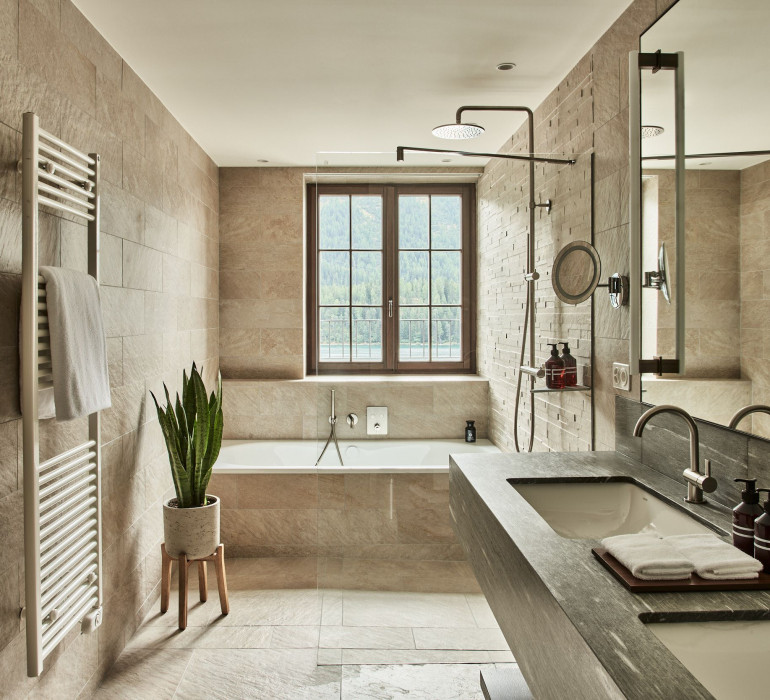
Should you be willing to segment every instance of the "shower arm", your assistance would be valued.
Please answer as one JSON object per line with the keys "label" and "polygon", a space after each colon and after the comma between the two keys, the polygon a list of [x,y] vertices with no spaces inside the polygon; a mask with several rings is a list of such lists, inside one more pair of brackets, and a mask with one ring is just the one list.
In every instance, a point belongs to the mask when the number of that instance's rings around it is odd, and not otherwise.
{"label": "shower arm", "polygon": [[397,146],[397,162],[404,162],[404,151],[450,154],[472,157],[478,157],[497,158],[526,161],[531,162],[540,162],[556,164],[568,164],[573,165],[577,161],[573,159],[565,159],[541,157],[537,156],[491,153],[471,152],[456,150],[406,146]]}

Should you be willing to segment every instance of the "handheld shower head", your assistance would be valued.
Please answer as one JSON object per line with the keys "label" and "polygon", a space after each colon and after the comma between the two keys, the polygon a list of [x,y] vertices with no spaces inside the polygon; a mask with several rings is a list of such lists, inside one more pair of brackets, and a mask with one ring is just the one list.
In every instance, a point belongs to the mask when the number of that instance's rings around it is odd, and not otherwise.
{"label": "handheld shower head", "polygon": [[458,121],[457,123],[440,125],[436,127],[432,130],[432,134],[438,138],[455,140],[460,139],[470,139],[475,138],[484,133],[485,129],[479,125],[472,123],[462,123]]}

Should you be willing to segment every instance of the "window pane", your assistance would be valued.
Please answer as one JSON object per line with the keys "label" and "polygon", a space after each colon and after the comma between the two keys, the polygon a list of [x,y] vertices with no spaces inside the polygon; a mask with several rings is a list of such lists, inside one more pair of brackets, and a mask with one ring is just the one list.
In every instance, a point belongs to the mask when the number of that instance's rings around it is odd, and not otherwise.
{"label": "window pane", "polygon": [[432,277],[431,292],[431,304],[461,304],[461,285],[462,281],[461,258],[461,252],[431,252],[431,273]]}
{"label": "window pane", "polygon": [[426,361],[430,360],[429,345],[429,324],[428,319],[429,309],[425,307],[400,307],[399,312],[399,361]]}
{"label": "window pane", "polygon": [[348,249],[350,245],[350,222],[349,199],[348,195],[320,195],[319,200],[319,249]]}
{"label": "window pane", "polygon": [[359,252],[352,252],[352,304],[357,305],[382,306],[382,252]]}
{"label": "window pane", "polygon": [[432,308],[432,361],[461,361],[462,332],[461,307]]}
{"label": "window pane", "polygon": [[325,308],[321,307],[320,312],[319,327],[319,358],[321,362],[327,361],[350,361],[350,311],[349,307]]}
{"label": "window pane", "polygon": [[461,249],[461,234],[462,212],[460,196],[431,196],[431,248]]}
{"label": "window pane", "polygon": [[399,231],[398,248],[403,249],[427,249],[429,244],[429,196],[422,196],[404,195],[398,197],[399,217]]}
{"label": "window pane", "polygon": [[352,218],[352,247],[356,249],[382,249],[382,196],[353,196],[351,200]]}
{"label": "window pane", "polygon": [[428,252],[401,252],[399,254],[399,305],[416,305],[429,303],[429,263]]}
{"label": "window pane", "polygon": [[382,362],[382,308],[360,308],[353,308],[353,361],[368,362]]}
{"label": "window pane", "polygon": [[349,252],[319,252],[319,305],[328,305],[349,304],[350,275],[349,264]]}

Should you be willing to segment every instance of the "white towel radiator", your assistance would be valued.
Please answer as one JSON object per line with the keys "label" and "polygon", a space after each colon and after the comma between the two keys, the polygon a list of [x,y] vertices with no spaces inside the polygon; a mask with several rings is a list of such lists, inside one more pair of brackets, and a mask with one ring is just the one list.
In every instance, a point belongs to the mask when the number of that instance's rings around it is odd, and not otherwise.
{"label": "white towel radiator", "polygon": [[38,207],[42,205],[63,213],[88,226],[88,273],[99,281],[99,155],[86,155],[40,128],[38,117],[33,113],[23,114],[22,177],[22,250],[21,365],[23,418],[23,464],[27,670],[30,677],[41,675],[45,658],[79,622],[86,633],[101,624],[102,604],[101,464],[100,419],[99,412],[89,415],[89,440],[40,464],[38,405],[38,390],[52,386],[52,370],[48,332],[45,283],[38,273],[38,252],[39,242]]}

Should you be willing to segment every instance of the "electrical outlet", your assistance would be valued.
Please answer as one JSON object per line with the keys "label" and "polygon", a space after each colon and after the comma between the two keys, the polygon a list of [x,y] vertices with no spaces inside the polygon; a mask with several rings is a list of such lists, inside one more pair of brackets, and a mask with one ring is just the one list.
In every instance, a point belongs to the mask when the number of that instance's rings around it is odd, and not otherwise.
{"label": "electrical outlet", "polygon": [[613,363],[612,372],[612,380],[613,388],[624,390],[630,390],[630,370],[629,365],[620,363]]}

